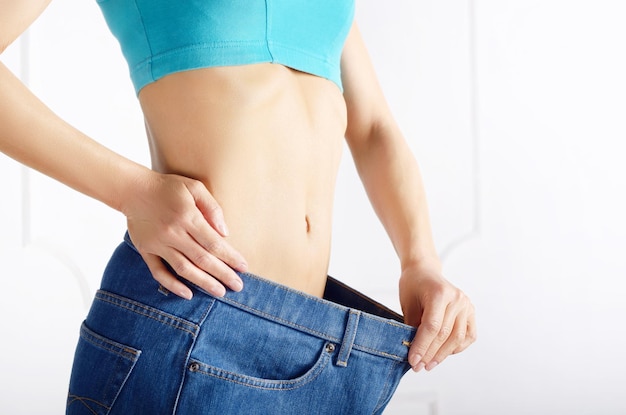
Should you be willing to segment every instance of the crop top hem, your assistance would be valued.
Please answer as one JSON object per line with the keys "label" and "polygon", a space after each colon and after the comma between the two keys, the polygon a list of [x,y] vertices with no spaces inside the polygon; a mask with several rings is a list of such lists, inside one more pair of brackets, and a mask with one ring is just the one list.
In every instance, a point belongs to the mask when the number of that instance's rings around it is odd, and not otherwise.
{"label": "crop top hem", "polygon": [[156,81],[171,73],[210,67],[223,67],[262,63],[275,63],[334,82],[343,93],[340,66],[341,54],[354,17],[354,0],[187,0],[183,1],[167,0],[96,0],[100,7],[111,31],[118,40],[127,63],[136,95],[148,84]]}
{"label": "crop top hem", "polygon": [[[169,74],[179,72],[210,67],[233,66],[257,63],[276,63],[299,71],[316,75],[334,82],[343,93],[340,75],[340,69],[337,64],[330,62],[322,57],[314,55],[307,51],[295,48],[271,40],[269,41],[233,41],[198,44],[182,47],[159,54],[143,61],[131,68],[130,74],[134,85],[136,94],[145,86]],[[314,67],[318,70],[313,74],[308,68]]]}

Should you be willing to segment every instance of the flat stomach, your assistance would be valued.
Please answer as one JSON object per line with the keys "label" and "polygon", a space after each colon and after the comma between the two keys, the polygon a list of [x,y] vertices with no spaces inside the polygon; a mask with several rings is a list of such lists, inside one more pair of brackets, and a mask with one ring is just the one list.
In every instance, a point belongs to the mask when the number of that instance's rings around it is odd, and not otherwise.
{"label": "flat stomach", "polygon": [[330,81],[273,64],[260,64],[234,67],[201,69],[169,75],[145,87],[139,95],[145,118],[154,170],[185,175],[202,181],[222,207],[230,234],[227,241],[246,258],[251,272],[277,282],[314,295],[322,295],[330,256],[331,218],[335,182],[346,124],[346,107],[339,89]]}

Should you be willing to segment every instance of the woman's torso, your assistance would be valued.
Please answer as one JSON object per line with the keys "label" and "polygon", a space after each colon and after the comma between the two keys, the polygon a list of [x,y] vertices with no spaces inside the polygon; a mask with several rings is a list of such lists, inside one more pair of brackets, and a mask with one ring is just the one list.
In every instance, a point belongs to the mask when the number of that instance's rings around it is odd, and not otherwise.
{"label": "woman's torso", "polygon": [[226,240],[246,258],[251,272],[314,295],[322,295],[330,254],[331,216],[335,182],[346,124],[345,102],[337,85],[328,80],[271,63],[208,68],[171,74],[143,88],[139,95],[145,118],[154,169],[161,172],[182,174],[203,181],[222,208],[231,235]]}

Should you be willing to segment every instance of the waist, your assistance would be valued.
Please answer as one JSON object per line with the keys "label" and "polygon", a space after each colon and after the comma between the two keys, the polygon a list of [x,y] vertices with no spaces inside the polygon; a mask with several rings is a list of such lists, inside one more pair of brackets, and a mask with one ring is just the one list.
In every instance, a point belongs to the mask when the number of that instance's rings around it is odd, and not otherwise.
{"label": "waist", "polygon": [[222,208],[230,234],[227,241],[245,256],[251,271],[283,284],[318,296],[322,294],[330,254],[331,218],[335,181],[341,155],[343,134],[345,130],[345,105],[335,86],[328,81],[277,65],[251,65],[243,67],[203,69],[170,75],[146,87],[141,93],[140,98],[145,115],[154,169],[166,173],[175,173],[203,181]]}
{"label": "waist", "polygon": [[125,242],[119,245],[108,264],[98,296],[111,303],[129,304],[142,315],[153,314],[157,309],[162,319],[171,316],[168,321],[173,320],[190,330],[201,323],[213,301],[220,301],[259,316],[338,344],[344,343],[348,334],[353,348],[369,353],[406,362],[410,342],[415,334],[415,329],[402,323],[402,317],[373,300],[330,277],[327,281],[324,298],[318,298],[273,282],[253,274],[240,274],[245,286],[242,292],[229,291],[223,298],[214,298],[193,285],[194,296],[192,300],[184,300],[163,291],[152,277],[141,257],[133,248],[127,237]]}

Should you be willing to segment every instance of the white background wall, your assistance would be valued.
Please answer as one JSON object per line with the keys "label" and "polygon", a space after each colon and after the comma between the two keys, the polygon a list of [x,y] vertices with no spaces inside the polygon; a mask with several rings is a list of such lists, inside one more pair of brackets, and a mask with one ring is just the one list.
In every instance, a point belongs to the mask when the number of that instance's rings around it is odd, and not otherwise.
{"label": "white background wall", "polygon": [[[626,275],[626,167],[622,160],[626,154],[626,3],[620,0],[392,0],[388,1],[358,0],[357,17],[391,106],[423,169],[437,245],[445,260],[446,275],[470,294],[478,311],[479,341],[463,354],[451,358],[431,373],[408,374],[388,410],[389,414],[506,415],[609,415],[626,413],[626,328],[626,289],[622,280]],[[0,261],[2,265],[0,383],[0,414],[41,414],[62,413],[76,335],[111,249],[119,242],[125,226],[123,216],[0,155]],[[137,161],[148,164],[141,115],[120,54],[93,1],[56,0],[32,29],[1,57],[58,114],[104,144]],[[348,156],[339,174],[331,273],[398,309],[396,283],[400,271],[392,248],[368,205]]]}

